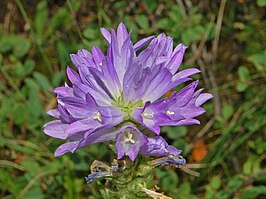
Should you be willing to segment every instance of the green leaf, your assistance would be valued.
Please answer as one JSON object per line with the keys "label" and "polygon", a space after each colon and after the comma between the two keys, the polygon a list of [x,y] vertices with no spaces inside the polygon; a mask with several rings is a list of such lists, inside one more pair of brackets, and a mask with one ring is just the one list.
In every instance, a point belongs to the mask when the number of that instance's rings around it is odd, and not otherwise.
{"label": "green leaf", "polygon": [[158,3],[158,2],[153,0],[145,0],[147,7],[151,12],[155,11],[156,7],[157,9]]}
{"label": "green leaf", "polygon": [[23,199],[42,199],[46,198],[42,190],[39,185],[36,186],[35,184],[35,186],[28,190],[23,197]]}
{"label": "green leaf", "polygon": [[49,81],[47,77],[43,74],[39,72],[34,72],[33,75],[34,78],[37,82],[39,86],[40,84],[41,88],[42,88],[47,91],[52,90],[52,86]]}
{"label": "green leaf", "polygon": [[226,104],[223,106],[222,113],[223,117],[227,120],[229,120],[232,116],[234,112],[234,110],[232,106],[228,104]]}
{"label": "green leaf", "polygon": [[229,180],[227,184],[227,187],[217,193],[217,197],[215,197],[221,199],[225,199],[232,198],[230,197],[233,192],[237,190],[243,185],[244,181],[239,175],[236,175],[229,179]]}
{"label": "green leaf", "polygon": [[156,26],[157,24],[157,28],[160,29],[167,30],[171,29],[172,25],[173,26],[172,22],[168,19],[167,18],[163,18],[159,20],[158,19]]}
{"label": "green leaf", "polygon": [[257,198],[261,195],[264,195],[265,197],[266,191],[266,186],[261,185],[259,186],[251,186],[247,189],[243,191],[242,192],[237,198],[242,199],[252,199]]}
{"label": "green leaf", "polygon": [[65,27],[69,25],[72,19],[72,15],[69,13],[69,9],[66,8],[66,7],[62,7],[58,9],[52,17],[49,23],[49,27],[48,25],[47,30],[45,33],[46,33],[45,37],[47,38],[54,34],[57,29],[61,27]]}
{"label": "green leaf", "polygon": [[249,79],[250,77],[249,69],[248,68],[244,66],[240,66],[238,70],[238,75],[241,81],[245,81]]}
{"label": "green leaf", "polygon": [[209,185],[206,186],[206,191],[205,195],[206,199],[211,199],[215,198],[215,196],[216,190],[212,187]]}
{"label": "green leaf", "polygon": [[45,29],[47,18],[48,20],[48,14],[47,1],[40,1],[37,6],[36,14],[34,20],[34,25],[36,32],[37,36],[40,38]]}
{"label": "green leaf", "polygon": [[52,78],[52,82],[53,86],[57,87],[57,86],[61,85],[65,77],[65,75],[64,71],[60,71],[56,73],[55,73]]}
{"label": "green leaf", "polygon": [[186,44],[190,44],[190,43],[198,41],[203,35],[205,32],[205,28],[202,26],[200,25],[196,25],[198,26],[192,26],[192,27],[185,30],[184,31],[184,32],[181,37],[183,42]]}
{"label": "green leaf", "polygon": [[184,21],[184,17],[181,10],[178,6],[173,5],[170,12],[169,13],[169,17],[173,22],[181,24],[179,23],[182,23]]}
{"label": "green leaf", "polygon": [[3,37],[0,41],[0,52],[6,52],[12,50],[14,55],[19,58],[22,57],[28,53],[29,49],[31,44],[29,40],[21,36],[13,35]]}
{"label": "green leaf", "polygon": [[169,191],[170,191],[176,188],[177,186],[178,181],[178,177],[176,173],[174,171],[170,170],[168,171],[167,172],[167,176],[166,174],[163,178],[162,176],[161,183],[162,190],[163,189]]}
{"label": "green leaf", "polygon": [[258,53],[252,55],[247,58],[248,60],[248,61],[252,62],[258,71],[265,71],[266,69],[266,49],[265,51]]}
{"label": "green leaf", "polygon": [[175,139],[183,137],[187,134],[187,128],[182,126],[178,127],[180,126],[174,127],[166,127],[168,126],[162,128],[162,132],[166,132],[167,136],[172,139]]}
{"label": "green leaf", "polygon": [[89,27],[87,28],[83,31],[83,36],[87,39],[92,40],[96,38],[97,38],[98,34],[97,32],[99,31],[91,27]]}
{"label": "green leaf", "polygon": [[265,153],[266,151],[265,139],[261,137],[259,137],[254,141],[255,140],[250,140],[248,143],[249,147],[250,147],[254,150],[259,154],[261,154],[261,155]]}
{"label": "green leaf", "polygon": [[248,84],[244,83],[246,82],[238,81],[236,86],[236,90],[239,92],[243,92],[248,88]]}
{"label": "green leaf", "polygon": [[263,7],[266,6],[266,0],[257,0],[256,2],[259,7]]}
{"label": "green leaf", "polygon": [[65,68],[66,64],[67,66],[67,62],[69,59],[69,53],[67,44],[66,44],[63,42],[59,40],[56,44],[57,51],[57,55],[59,56],[57,56],[60,62],[60,66],[63,68]]}
{"label": "green leaf", "polygon": [[182,183],[179,188],[179,191],[180,189],[182,193],[183,192],[187,194],[191,193],[191,187],[189,183],[187,182],[183,183]]}
{"label": "green leaf", "polygon": [[31,59],[27,59],[24,64],[24,71],[23,75],[27,75],[31,73],[33,70],[35,66],[35,61]]}
{"label": "green leaf", "polygon": [[137,24],[143,29],[145,29],[149,28],[149,21],[146,15],[137,15],[136,20]]}
{"label": "green leaf", "polygon": [[13,38],[9,36],[3,36],[1,40],[0,41],[0,52],[6,52],[12,49],[13,47]]}
{"label": "green leaf", "polygon": [[14,119],[15,124],[20,125],[22,125],[26,123],[27,121],[28,116],[29,116],[27,108],[23,105],[21,104],[17,104],[17,105],[14,111],[14,115],[15,121]]}
{"label": "green leaf", "polygon": [[38,93],[36,89],[37,88],[31,87],[29,87],[29,104],[27,106],[28,110],[29,110],[32,117],[30,118],[32,119],[37,118],[44,114],[43,106],[40,100],[39,94]]}
{"label": "green leaf", "polygon": [[219,176],[214,176],[211,180],[210,184],[213,189],[218,190],[220,188],[221,184],[221,180]]}
{"label": "green leaf", "polygon": [[239,176],[234,176],[234,177],[230,179],[227,186],[228,190],[232,191],[232,192],[238,189],[244,182],[244,180]]}
{"label": "green leaf", "polygon": [[14,40],[13,52],[15,56],[20,57],[18,58],[25,56],[28,52],[30,48],[31,44],[30,44],[29,40],[26,39],[22,37],[15,37]]}
{"label": "green leaf", "polygon": [[19,163],[26,169],[28,173],[32,174],[39,173],[37,172],[41,171],[41,167],[40,166],[37,162],[32,159],[30,160],[24,160]]}
{"label": "green leaf", "polygon": [[266,184],[266,172],[262,172],[264,173],[260,173],[260,176],[259,174],[256,180],[258,181],[258,182]]}

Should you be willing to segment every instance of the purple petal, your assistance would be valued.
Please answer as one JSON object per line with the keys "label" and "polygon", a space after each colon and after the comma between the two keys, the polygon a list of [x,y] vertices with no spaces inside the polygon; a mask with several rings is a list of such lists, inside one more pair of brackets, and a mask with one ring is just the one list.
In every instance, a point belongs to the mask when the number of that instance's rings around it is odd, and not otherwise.
{"label": "purple petal", "polygon": [[72,123],[67,127],[65,131],[67,135],[68,134],[71,134],[80,132],[90,130],[88,129],[93,129],[97,127],[96,123],[97,124],[100,125],[100,124],[96,122],[92,122],[92,120],[90,119],[83,119],[85,120],[80,120]]}
{"label": "purple petal", "polygon": [[121,87],[120,81],[119,81],[117,73],[113,65],[113,64],[109,58],[107,58],[107,59],[103,61],[102,67],[103,75],[104,76],[103,81],[104,81],[106,86],[111,93],[115,96],[119,96],[120,95]]}
{"label": "purple petal", "polygon": [[65,97],[69,96],[73,96],[73,89],[69,87],[58,87],[54,89],[54,93],[56,93],[58,95],[63,96],[61,97],[67,96]]}
{"label": "purple petal", "polygon": [[139,50],[141,48],[149,42],[155,37],[153,36],[149,36],[149,37],[142,39],[136,43],[135,42],[134,47],[135,51]]}
{"label": "purple petal", "polygon": [[163,70],[159,70],[158,72],[153,71],[153,77],[150,83],[148,88],[143,97],[143,100],[146,101],[150,101],[152,102],[156,100],[162,96],[162,95],[168,91],[167,89],[169,82],[171,82],[172,75],[171,74],[168,70],[164,69]]}
{"label": "purple petal", "polygon": [[68,135],[64,132],[65,130],[69,125],[70,124],[63,124],[60,120],[57,120],[49,122],[44,125],[44,133],[52,137],[61,139],[65,139],[67,136]]}
{"label": "purple petal", "polygon": [[58,118],[59,118],[60,114],[58,110],[59,109],[52,109],[48,111],[47,110],[47,114],[53,117]]}
{"label": "purple petal", "polygon": [[54,156],[57,157],[69,152],[74,153],[74,152],[78,147],[78,145],[79,141],[74,141],[76,142],[70,142],[60,145],[56,150]]}
{"label": "purple petal", "polygon": [[65,104],[66,111],[67,110],[70,114],[70,115],[76,119],[80,119],[89,117],[93,112],[89,106],[87,105],[73,105]]}
{"label": "purple petal", "polygon": [[78,50],[77,55],[80,57],[87,59],[92,59],[92,55],[88,50],[82,49],[80,50]]}
{"label": "purple petal", "polygon": [[172,155],[176,156],[180,154],[182,151],[177,149],[174,147],[170,145],[160,136],[153,136],[155,137],[150,137],[148,138],[148,142],[144,145],[143,145],[141,149],[141,153],[145,155],[156,156],[163,156]]}
{"label": "purple petal", "polygon": [[110,45],[111,41],[111,36],[110,32],[106,29],[104,28],[100,28],[100,31],[103,36],[108,42]]}
{"label": "purple petal", "polygon": [[186,120],[182,120],[175,123],[176,126],[188,125],[199,124],[201,123],[197,120],[195,119],[184,119]]}
{"label": "purple petal", "polygon": [[114,140],[117,133],[117,132],[116,128],[112,128],[114,127],[110,128],[99,128],[99,130],[92,132],[87,135],[84,136],[86,136],[84,140],[83,140],[79,143],[79,147],[82,147],[87,145],[92,144],[98,143],[105,142],[112,140]]}
{"label": "purple petal", "polygon": [[170,100],[176,100],[175,101],[175,105],[179,107],[185,106],[185,104],[187,104],[191,99],[198,84],[198,81],[194,81],[196,82],[193,82],[181,90],[175,95],[175,99],[173,99],[171,96]]}
{"label": "purple petal", "polygon": [[187,118],[187,119],[196,117],[206,112],[203,108],[199,107],[194,106],[196,105],[191,106],[193,105],[189,106],[187,106],[180,108],[173,109],[173,111],[180,115],[181,115],[186,118]]}
{"label": "purple petal", "polygon": [[199,107],[200,106],[210,99],[213,98],[213,95],[212,95],[208,93],[202,93],[204,94],[200,94],[196,100],[196,101],[195,105]]}
{"label": "purple petal", "polygon": [[173,76],[173,79],[179,79],[188,77],[194,74],[200,73],[201,71],[195,68],[188,68],[190,69],[186,69],[179,72]]}
{"label": "purple petal", "polygon": [[72,84],[76,82],[80,82],[81,80],[78,74],[79,73],[77,73],[72,69],[68,66],[66,70],[67,75]]}
{"label": "purple petal", "polygon": [[93,59],[97,67],[97,68],[101,68],[102,64],[102,62],[105,57],[101,50],[96,46],[93,46],[92,49],[92,53]]}
{"label": "purple petal", "polygon": [[180,66],[182,62],[186,48],[188,48],[183,44],[179,44],[175,49],[173,53],[173,55],[170,61],[167,65],[166,67],[169,68],[171,73],[174,74],[175,74],[178,69]]}
{"label": "purple petal", "polygon": [[64,123],[69,123],[67,124],[74,122],[75,120],[68,112],[60,103],[58,106],[58,110],[60,114],[60,120]]}
{"label": "purple petal", "polygon": [[128,33],[126,28],[124,24],[121,22],[118,27],[117,30],[118,45],[121,47],[126,39],[128,38]]}

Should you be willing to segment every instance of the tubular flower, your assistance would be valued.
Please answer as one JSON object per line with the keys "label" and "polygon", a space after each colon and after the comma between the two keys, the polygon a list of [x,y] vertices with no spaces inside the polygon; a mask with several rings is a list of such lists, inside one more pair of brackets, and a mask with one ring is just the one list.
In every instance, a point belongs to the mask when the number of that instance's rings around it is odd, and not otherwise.
{"label": "tubular flower", "polygon": [[[76,71],[67,66],[67,75],[72,85],[65,85],[54,90],[57,95],[58,108],[48,111],[48,114],[58,119],[44,124],[44,132],[48,135],[57,138],[71,141],[59,146],[54,155],[59,156],[90,144],[115,140],[118,157],[128,156],[133,161],[139,153],[152,156],[179,155],[181,151],[167,144],[165,140],[160,136],[160,127],[168,125],[172,126],[183,125],[199,124],[199,120],[193,119],[205,112],[200,106],[213,96],[207,93],[201,94],[202,90],[195,91],[199,81],[193,82],[179,92],[174,92],[170,98],[160,99],[165,93],[182,83],[192,80],[189,76],[201,72],[195,68],[187,69],[177,72],[182,62],[186,46],[182,44],[173,49],[173,39],[162,33],[156,37],[152,36],[143,39],[134,44],[130,39],[132,32],[128,32],[123,23],[118,26],[116,33],[112,28],[111,32],[101,27],[101,32],[109,45],[106,55],[95,45],[90,52],[86,50],[80,50],[75,54],[70,55],[71,59]],[[155,134],[151,137],[140,131],[145,127]]]}

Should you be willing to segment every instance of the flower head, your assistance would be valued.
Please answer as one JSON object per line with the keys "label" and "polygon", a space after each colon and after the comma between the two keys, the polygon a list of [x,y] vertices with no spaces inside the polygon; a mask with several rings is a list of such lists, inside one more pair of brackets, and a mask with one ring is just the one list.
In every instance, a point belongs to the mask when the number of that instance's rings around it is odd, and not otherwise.
{"label": "flower head", "polygon": [[[91,144],[115,140],[118,158],[122,158],[125,154],[133,161],[139,153],[154,156],[177,155],[182,152],[167,144],[163,138],[159,136],[161,126],[170,125],[169,126],[199,124],[199,120],[193,119],[205,112],[200,106],[213,96],[206,93],[201,94],[202,90],[195,91],[198,82],[193,82],[179,92],[174,92],[169,99],[160,99],[165,93],[180,84],[190,80],[190,76],[200,72],[197,68],[187,69],[177,72],[182,61],[186,47],[182,43],[173,49],[173,39],[162,33],[156,37],[152,36],[143,39],[134,44],[130,41],[131,32],[128,32],[123,23],[118,26],[116,33],[112,28],[111,32],[101,27],[101,33],[110,45],[105,55],[98,47],[94,46],[91,52],[84,50],[80,50],[75,54],[70,55],[72,61],[76,71],[67,66],[67,75],[72,85],[65,85],[54,90],[57,95],[58,108],[48,111],[48,114],[58,119],[44,125],[44,132],[48,135],[57,138],[71,141],[62,145],[56,150],[55,155],[60,156],[67,152],[72,152],[81,147]],[[139,130],[144,127],[155,133],[151,138]],[[148,47],[141,49],[149,43]]]}

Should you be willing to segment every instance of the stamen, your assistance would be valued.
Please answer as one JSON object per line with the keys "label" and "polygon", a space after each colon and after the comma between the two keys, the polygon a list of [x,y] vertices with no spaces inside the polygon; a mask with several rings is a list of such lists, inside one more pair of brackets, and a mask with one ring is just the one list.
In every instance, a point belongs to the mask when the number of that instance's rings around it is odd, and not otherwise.
{"label": "stamen", "polygon": [[128,134],[128,138],[125,139],[125,142],[131,142],[133,145],[135,142],[136,141],[131,138],[133,138],[133,134],[129,132],[128,132],[127,136]]}
{"label": "stamen", "polygon": [[167,115],[173,115],[175,112],[169,110],[165,113],[167,113]]}
{"label": "stamen", "polygon": [[152,118],[154,114],[155,113],[143,113],[142,116],[146,118],[149,117],[151,117]]}
{"label": "stamen", "polygon": [[98,120],[101,124],[102,122],[102,118],[100,112],[97,112],[93,118],[93,119]]}
{"label": "stamen", "polygon": [[102,63],[101,61],[99,64],[99,65],[101,68],[103,64]]}

